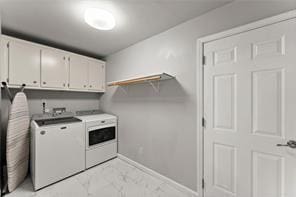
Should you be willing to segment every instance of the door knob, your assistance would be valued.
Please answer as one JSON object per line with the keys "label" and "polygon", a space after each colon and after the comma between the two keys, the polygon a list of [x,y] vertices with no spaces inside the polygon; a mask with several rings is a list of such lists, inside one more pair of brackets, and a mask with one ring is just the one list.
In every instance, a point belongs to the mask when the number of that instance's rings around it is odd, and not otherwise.
{"label": "door knob", "polygon": [[296,141],[292,140],[290,140],[286,143],[288,144],[277,144],[277,146],[285,146],[295,149],[296,147]]}

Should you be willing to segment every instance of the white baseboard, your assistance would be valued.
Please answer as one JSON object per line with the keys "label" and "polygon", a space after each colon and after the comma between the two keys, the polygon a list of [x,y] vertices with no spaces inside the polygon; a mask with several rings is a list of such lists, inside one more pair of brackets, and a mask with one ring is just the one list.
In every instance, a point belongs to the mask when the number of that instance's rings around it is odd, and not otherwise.
{"label": "white baseboard", "polygon": [[128,158],[120,154],[117,154],[118,158],[141,170],[146,173],[159,179],[173,187],[180,191],[192,196],[193,197],[197,197],[199,196],[197,192],[192,190],[187,187],[183,185],[178,183],[171,179],[162,175],[155,171],[151,169],[146,167],[143,165]]}

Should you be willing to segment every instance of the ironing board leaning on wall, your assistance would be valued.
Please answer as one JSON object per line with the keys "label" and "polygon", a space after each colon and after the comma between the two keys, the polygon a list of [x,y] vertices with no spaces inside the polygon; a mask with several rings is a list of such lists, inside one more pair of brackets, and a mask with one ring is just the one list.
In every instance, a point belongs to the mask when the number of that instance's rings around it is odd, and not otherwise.
{"label": "ironing board leaning on wall", "polygon": [[6,146],[7,173],[7,184],[9,192],[13,191],[25,178],[28,172],[29,154],[29,124],[30,120],[29,115],[28,105],[26,96],[23,91],[25,85],[23,85],[21,91],[17,93],[13,99],[9,90],[5,84],[8,95],[12,103],[10,107],[8,123],[7,129]]}

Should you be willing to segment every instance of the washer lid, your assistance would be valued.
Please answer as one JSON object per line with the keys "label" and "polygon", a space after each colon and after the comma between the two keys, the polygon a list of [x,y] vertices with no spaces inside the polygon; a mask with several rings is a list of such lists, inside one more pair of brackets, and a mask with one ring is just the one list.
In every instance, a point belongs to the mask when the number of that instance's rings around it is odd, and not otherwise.
{"label": "washer lid", "polygon": [[35,121],[39,127],[50,125],[63,124],[67,124],[77,122],[81,122],[81,120],[77,118],[73,117],[67,117],[63,118],[54,118],[56,119],[52,118],[48,119],[36,120]]}

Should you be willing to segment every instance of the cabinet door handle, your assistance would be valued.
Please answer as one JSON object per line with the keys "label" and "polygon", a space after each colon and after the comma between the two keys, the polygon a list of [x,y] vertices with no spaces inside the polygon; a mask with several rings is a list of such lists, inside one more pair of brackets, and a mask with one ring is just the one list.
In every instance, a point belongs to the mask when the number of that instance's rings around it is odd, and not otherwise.
{"label": "cabinet door handle", "polygon": [[64,82],[63,86],[65,87],[66,85]]}
{"label": "cabinet door handle", "polygon": [[68,128],[65,126],[64,126],[60,128],[61,130],[66,129]]}
{"label": "cabinet door handle", "polygon": [[45,80],[43,83],[44,84],[46,84]]}
{"label": "cabinet door handle", "polygon": [[85,88],[86,86],[87,85],[82,86]]}
{"label": "cabinet door handle", "polygon": [[36,82],[38,81],[33,81],[34,84],[38,83]]}
{"label": "cabinet door handle", "polygon": [[90,88],[92,88],[92,85],[90,85]]}

